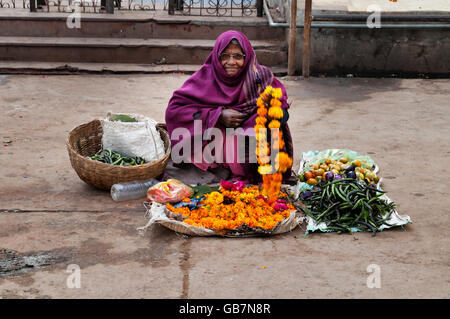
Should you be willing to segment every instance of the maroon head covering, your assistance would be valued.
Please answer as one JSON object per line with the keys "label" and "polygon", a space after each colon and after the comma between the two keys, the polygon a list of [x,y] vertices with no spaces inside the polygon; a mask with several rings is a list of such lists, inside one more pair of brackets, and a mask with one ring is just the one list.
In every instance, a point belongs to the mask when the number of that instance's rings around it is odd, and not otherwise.
{"label": "maroon head covering", "polygon": [[[202,135],[206,129],[215,127],[220,116],[223,108],[230,108],[249,115],[247,119],[241,124],[244,130],[255,126],[256,110],[256,101],[262,91],[269,85],[281,88],[283,93],[282,108],[289,108],[285,88],[274,76],[269,68],[259,65],[256,58],[254,50],[249,40],[243,33],[231,30],[223,33],[218,37],[212,50],[202,67],[189,78],[180,89],[176,90],[169,102],[166,112],[165,119],[169,135],[172,136],[172,131],[179,127],[187,128],[193,137],[194,131],[194,119],[202,120]],[[221,63],[220,55],[234,38],[238,41],[245,55],[244,64],[237,74],[231,76],[227,74]],[[285,133],[284,137],[286,145],[290,144],[291,140],[290,134]],[[182,138],[174,141],[171,136],[172,146],[180,142]],[[292,150],[287,149],[288,154],[292,157]]]}

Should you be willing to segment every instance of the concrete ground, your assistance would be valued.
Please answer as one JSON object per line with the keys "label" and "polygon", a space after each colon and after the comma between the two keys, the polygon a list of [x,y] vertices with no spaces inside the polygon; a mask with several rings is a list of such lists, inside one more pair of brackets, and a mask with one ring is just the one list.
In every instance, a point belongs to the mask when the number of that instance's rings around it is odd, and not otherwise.
{"label": "concrete ground", "polygon": [[[114,203],[107,192],[97,190],[81,181],[71,167],[65,144],[69,131],[77,125],[105,116],[108,111],[139,113],[163,122],[165,108],[173,91],[181,86],[188,76],[177,74],[160,75],[0,76],[0,152],[1,172],[0,195],[0,298],[448,298],[450,289],[449,228],[450,187],[448,158],[450,154],[450,80],[342,78],[283,79],[291,102],[290,125],[294,139],[295,155],[294,168],[298,169],[301,153],[310,149],[347,148],[372,156],[378,165],[389,197],[397,203],[399,214],[411,216],[413,224],[379,233],[374,237],[367,233],[348,235],[314,233],[304,237],[305,225],[301,225],[292,232],[271,237],[242,239],[183,237],[160,225],[154,225],[142,236],[135,229],[147,223],[142,200]],[[367,284],[375,268],[379,270],[380,288],[369,288]],[[80,274],[79,289],[74,280],[77,268]]]}

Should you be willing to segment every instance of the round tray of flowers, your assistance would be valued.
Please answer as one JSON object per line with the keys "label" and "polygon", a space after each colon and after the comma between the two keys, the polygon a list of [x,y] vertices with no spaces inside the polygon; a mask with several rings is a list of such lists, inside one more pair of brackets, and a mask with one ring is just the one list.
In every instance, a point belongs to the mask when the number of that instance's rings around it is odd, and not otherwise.
{"label": "round tray of flowers", "polygon": [[219,190],[204,194],[201,198],[185,198],[181,202],[174,204],[167,203],[165,207],[165,213],[172,222],[161,224],[178,232],[191,235],[219,235],[229,237],[238,237],[276,234],[293,230],[298,224],[295,207],[290,202],[288,195],[282,191],[274,202],[270,202],[268,197],[264,196],[259,186],[250,185],[246,186],[241,182],[232,183],[223,180]]}

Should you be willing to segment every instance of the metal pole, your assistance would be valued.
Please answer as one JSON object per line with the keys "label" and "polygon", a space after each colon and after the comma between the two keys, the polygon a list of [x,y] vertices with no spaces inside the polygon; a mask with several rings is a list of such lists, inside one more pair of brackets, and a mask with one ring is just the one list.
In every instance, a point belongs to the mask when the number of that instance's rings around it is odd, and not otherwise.
{"label": "metal pole", "polygon": [[115,13],[114,12],[114,0],[106,0],[106,6],[105,4],[106,13],[111,14]]}
{"label": "metal pole", "polygon": [[37,12],[36,7],[36,0],[30,0],[30,12]]}
{"label": "metal pole", "polygon": [[296,31],[297,9],[297,0],[291,0],[290,13],[290,19],[289,38],[288,61],[288,75],[293,76],[295,72],[295,55],[296,35]]}
{"label": "metal pole", "polygon": [[312,0],[305,0],[305,6],[304,29],[304,40],[303,47],[302,70],[302,75],[306,78],[308,78],[310,74],[310,42],[311,20]]}
{"label": "metal pole", "polygon": [[169,0],[168,13],[170,15],[174,15],[175,7],[177,4],[176,5],[176,0]]}
{"label": "metal pole", "polygon": [[257,0],[257,17],[262,17],[263,15],[263,0]]}
{"label": "metal pole", "polygon": [[184,9],[184,1],[182,0],[177,0],[177,10],[179,11],[183,11]]}

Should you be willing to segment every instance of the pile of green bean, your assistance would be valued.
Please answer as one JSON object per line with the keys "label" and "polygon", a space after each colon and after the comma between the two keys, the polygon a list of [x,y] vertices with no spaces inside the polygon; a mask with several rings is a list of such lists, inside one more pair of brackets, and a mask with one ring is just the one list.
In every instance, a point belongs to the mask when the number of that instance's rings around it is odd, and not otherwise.
{"label": "pile of green bean", "polygon": [[306,207],[302,208],[304,212],[318,223],[325,222],[328,229],[336,231],[339,233],[346,232],[352,232],[352,229],[357,229],[361,231],[371,231],[373,237],[383,224],[390,226],[387,222],[396,207],[393,202],[388,203],[385,199],[380,198],[385,192],[378,189],[374,185],[362,180],[350,178],[343,178],[341,179],[327,182],[323,182],[316,185],[310,190],[301,193],[301,198]]}
{"label": "pile of green bean", "polygon": [[103,149],[94,155],[90,157],[90,159],[113,165],[127,166],[140,165],[144,164],[145,160],[141,157],[137,157],[125,156],[115,151],[114,151],[107,149]]}

